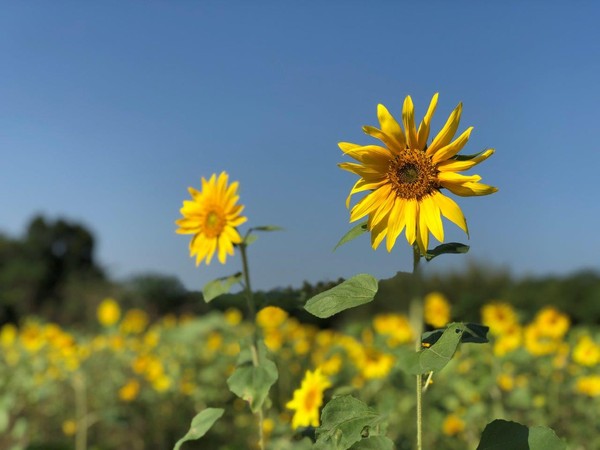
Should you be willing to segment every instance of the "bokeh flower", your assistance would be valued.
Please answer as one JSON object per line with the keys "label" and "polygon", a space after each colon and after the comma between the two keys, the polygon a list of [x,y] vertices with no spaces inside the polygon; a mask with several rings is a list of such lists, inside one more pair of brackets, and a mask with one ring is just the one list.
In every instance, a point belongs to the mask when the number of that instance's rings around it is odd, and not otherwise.
{"label": "bokeh flower", "polygon": [[236,204],[239,198],[237,194],[238,182],[234,182],[228,185],[228,175],[225,171],[218,176],[214,173],[209,180],[202,178],[202,192],[190,187],[189,191],[193,200],[185,200],[180,211],[183,217],[175,222],[180,227],[175,231],[180,234],[194,234],[189,244],[190,256],[196,256],[196,266],[205,260],[208,266],[213,256],[217,251],[218,261],[225,265],[227,255],[233,256],[233,245],[243,241],[236,228],[245,222],[247,218],[240,215],[245,206]]}
{"label": "bokeh flower", "polygon": [[449,436],[453,436],[458,434],[465,429],[465,422],[457,415],[452,413],[445,418],[442,426],[442,430],[445,435]]}
{"label": "bokeh flower", "polygon": [[600,375],[590,375],[588,376],[584,376],[579,378],[576,383],[576,388],[577,392],[582,393],[591,397],[600,397]]}
{"label": "bokeh flower", "polygon": [[286,404],[286,408],[295,410],[292,420],[292,428],[306,427],[310,426],[315,427],[319,427],[319,412],[323,402],[323,392],[332,385],[327,377],[323,375],[320,368],[313,371],[307,371],[299,389],[295,390],[291,401]]}
{"label": "bokeh flower", "polygon": [[477,175],[466,176],[459,173],[469,169],[486,159],[494,153],[494,149],[487,149],[475,155],[458,155],[469,139],[472,127],[453,140],[459,125],[462,109],[462,103],[453,111],[442,129],[428,146],[431,119],[437,106],[438,93],[433,96],[424,118],[417,129],[415,124],[414,109],[411,97],[407,96],[404,102],[402,116],[404,130],[383,105],[379,104],[377,111],[380,129],[369,126],[362,127],[365,133],[382,141],[385,146],[373,145],[363,146],[346,142],[339,143],[339,147],[346,154],[359,162],[342,162],[338,167],[356,174],[360,177],[351,190],[346,202],[348,208],[353,194],[366,191],[371,191],[350,210],[350,221],[354,222],[368,215],[367,227],[371,234],[371,243],[375,250],[386,237],[386,249],[390,252],[403,229],[409,245],[417,243],[423,255],[427,250],[430,232],[440,242],[444,242],[444,232],[441,216],[446,217],[468,234],[467,223],[459,206],[450,198],[441,193],[442,188],[460,196],[480,196],[496,192],[497,188],[480,183],[481,177]]}
{"label": "bokeh flower", "polygon": [[588,335],[583,335],[578,341],[573,350],[573,360],[579,365],[592,367],[600,363],[600,345],[596,344],[592,338]]}
{"label": "bokeh flower", "polygon": [[483,306],[481,310],[482,322],[490,328],[490,333],[498,335],[511,331],[518,322],[517,315],[513,308],[510,304],[503,302],[492,302]]}
{"label": "bokeh flower", "polygon": [[436,328],[444,327],[450,320],[450,304],[444,295],[438,292],[431,292],[425,296],[424,303],[424,319],[426,323]]}
{"label": "bokeh flower", "polygon": [[111,327],[119,321],[121,315],[121,311],[119,305],[115,299],[109,298],[105,298],[99,305],[97,309],[97,315],[98,321],[102,326],[107,327]]}

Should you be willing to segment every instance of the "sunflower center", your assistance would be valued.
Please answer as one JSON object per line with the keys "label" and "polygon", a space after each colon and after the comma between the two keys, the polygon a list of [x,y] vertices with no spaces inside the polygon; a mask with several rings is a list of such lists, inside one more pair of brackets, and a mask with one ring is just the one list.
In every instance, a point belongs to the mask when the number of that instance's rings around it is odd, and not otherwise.
{"label": "sunflower center", "polygon": [[437,171],[430,159],[422,150],[405,149],[402,153],[391,160],[388,169],[387,176],[391,183],[397,195],[402,198],[419,200],[424,197],[434,192],[439,186],[437,179]]}
{"label": "sunflower center", "polygon": [[312,410],[316,406],[318,394],[317,390],[314,388],[310,389],[309,389],[305,396],[304,403],[306,410]]}
{"label": "sunflower center", "polygon": [[214,238],[219,236],[223,230],[226,222],[225,218],[222,212],[214,209],[208,212],[205,218],[203,231],[207,238]]}

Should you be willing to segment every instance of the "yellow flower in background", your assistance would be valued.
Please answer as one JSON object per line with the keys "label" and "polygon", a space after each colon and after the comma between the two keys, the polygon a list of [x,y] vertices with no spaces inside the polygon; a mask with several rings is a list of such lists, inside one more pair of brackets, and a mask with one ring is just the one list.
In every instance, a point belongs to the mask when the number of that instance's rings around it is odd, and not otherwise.
{"label": "yellow flower in background", "polygon": [[501,334],[513,329],[516,324],[518,324],[518,320],[517,315],[513,308],[510,304],[503,302],[493,302],[483,306],[481,310],[482,321],[484,325],[488,326],[490,329],[490,333],[497,335]]}
{"label": "yellow flower in background", "polygon": [[417,129],[415,124],[414,109],[411,97],[407,96],[404,102],[402,113],[403,128],[382,104],[376,109],[381,129],[369,126],[362,127],[365,133],[382,141],[385,146],[373,145],[363,146],[346,142],[339,143],[339,147],[345,154],[358,161],[341,163],[338,167],[356,174],[360,177],[351,190],[346,202],[348,208],[353,194],[366,191],[371,191],[350,210],[350,221],[354,222],[368,215],[367,227],[371,234],[372,247],[376,249],[385,237],[388,253],[393,247],[403,228],[409,245],[417,243],[422,254],[426,252],[429,241],[429,231],[440,242],[444,242],[444,232],[441,216],[446,217],[468,234],[467,224],[459,205],[440,191],[444,188],[458,196],[479,196],[497,192],[496,188],[480,183],[481,177],[477,175],[466,176],[458,173],[472,168],[493,154],[494,149],[487,149],[475,155],[458,155],[469,139],[472,127],[453,140],[459,125],[462,109],[462,103],[453,111],[442,129],[428,146],[431,119],[437,106],[438,93],[433,96],[424,118]]}
{"label": "yellow flower in background", "polygon": [[0,331],[0,343],[4,348],[8,348],[12,346],[15,342],[17,337],[18,331],[16,326],[10,323],[6,323],[8,324],[3,325]]}
{"label": "yellow flower in background", "polygon": [[600,363],[600,346],[594,342],[594,340],[588,335],[583,335],[578,341],[573,350],[573,361],[582,366],[594,366]]}
{"label": "yellow flower in background", "polygon": [[269,328],[276,328],[283,324],[288,317],[288,313],[284,310],[278,307],[274,306],[268,306],[263,308],[257,313],[256,318],[256,323],[261,327],[266,329]]}
{"label": "yellow flower in background", "polygon": [[535,356],[542,356],[551,354],[558,350],[561,341],[549,336],[545,332],[545,330],[539,327],[534,323],[533,323],[526,326],[524,330],[524,342],[526,350],[531,354]]}
{"label": "yellow flower in background", "polygon": [[375,379],[384,378],[389,374],[395,363],[395,359],[392,355],[379,351],[371,347],[363,349],[362,355],[354,360],[354,361],[362,376],[366,379]]}
{"label": "yellow flower in background", "polygon": [[436,328],[444,327],[450,320],[450,304],[444,295],[438,292],[433,292],[426,295],[424,301],[424,319],[426,323]]}
{"label": "yellow flower in background", "polygon": [[521,346],[523,333],[521,326],[514,322],[510,327],[505,329],[502,334],[497,337],[494,343],[493,351],[496,356],[503,356],[510,352],[517,350]]}
{"label": "yellow flower in background", "polygon": [[74,436],[77,431],[77,424],[75,420],[69,419],[71,420],[65,420],[62,424],[62,430],[64,435],[67,436]]}
{"label": "yellow flower in background", "polygon": [[546,336],[549,336],[556,339],[561,339],[567,332],[570,326],[570,321],[569,317],[550,305],[549,307],[545,307],[537,313],[533,323],[539,328],[541,333]]}
{"label": "yellow flower in background", "polygon": [[105,298],[100,304],[97,309],[97,317],[98,321],[102,326],[107,327],[111,327],[119,321],[121,314],[121,310],[118,303],[114,299],[110,298]]}
{"label": "yellow flower in background", "polygon": [[591,375],[578,378],[576,384],[576,391],[587,395],[591,397],[600,397],[600,375]]}
{"label": "yellow flower in background", "polygon": [[224,312],[224,316],[225,320],[229,325],[234,326],[238,325],[241,322],[242,318],[242,314],[240,310],[236,308],[229,308]]}
{"label": "yellow flower in background", "polygon": [[146,328],[149,322],[148,314],[144,311],[139,309],[132,309],[127,311],[121,323],[120,327],[122,334],[138,334],[143,332]]}
{"label": "yellow flower in background", "polygon": [[218,176],[214,173],[208,181],[202,176],[202,191],[198,191],[192,187],[188,188],[193,200],[185,200],[180,211],[183,217],[175,222],[180,227],[175,231],[180,234],[194,234],[189,244],[190,256],[196,256],[196,266],[205,260],[208,265],[216,251],[220,263],[225,264],[227,255],[233,256],[233,245],[243,241],[236,228],[246,222],[247,218],[240,215],[245,206],[236,204],[239,198],[237,194],[238,182],[234,182],[228,185],[228,174],[224,171]]}
{"label": "yellow flower in background", "polygon": [[319,412],[323,402],[323,392],[332,385],[327,377],[323,375],[320,368],[313,371],[307,371],[299,389],[295,390],[291,401],[286,404],[286,408],[295,410],[292,420],[292,428],[306,427],[310,426],[315,427],[319,427]]}
{"label": "yellow flower in background", "polygon": [[394,347],[398,345],[412,341],[413,337],[413,333],[408,318],[402,314],[377,314],[373,320],[373,328],[378,335],[389,336],[387,343],[390,347]]}
{"label": "yellow flower in background", "polygon": [[120,388],[118,393],[119,399],[126,402],[130,402],[136,399],[139,393],[140,389],[140,382],[134,379],[130,379],[125,385]]}
{"label": "yellow flower in background", "polygon": [[442,430],[445,435],[450,436],[454,436],[462,432],[465,428],[465,423],[458,415],[454,414],[449,414],[445,419],[442,426]]}

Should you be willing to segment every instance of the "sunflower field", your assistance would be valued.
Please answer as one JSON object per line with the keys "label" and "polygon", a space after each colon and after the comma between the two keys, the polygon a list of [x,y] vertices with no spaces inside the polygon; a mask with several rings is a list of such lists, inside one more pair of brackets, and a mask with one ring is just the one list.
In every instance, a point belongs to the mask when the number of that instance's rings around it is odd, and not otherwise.
{"label": "sunflower field", "polygon": [[[257,447],[257,424],[245,401],[230,393],[225,379],[233,373],[242,343],[251,335],[253,327],[236,308],[201,316],[165,317],[151,324],[143,310],[121,311],[115,299],[105,299],[98,308],[98,331],[94,333],[75,333],[53,324],[28,319],[19,326],[5,324],[0,330],[0,428],[0,449],[133,449],[170,448],[186,432],[191,416],[212,405],[228,405],[227,412],[200,441],[184,443],[183,448],[237,449]],[[504,417],[524,423],[538,423],[550,426],[575,449],[600,449],[600,441],[593,432],[600,404],[600,334],[589,326],[571,327],[569,317],[552,307],[542,308],[531,322],[523,323],[518,312],[505,302],[490,302],[481,309],[481,321],[490,327],[491,346],[463,346],[445,369],[429,379],[425,401],[428,431],[424,444],[429,448],[463,449],[476,447],[482,428],[493,418]],[[262,423],[266,449],[311,448],[310,434],[318,424],[322,402],[337,395],[352,394],[387,418],[387,435],[399,449],[412,449],[414,399],[411,395],[412,379],[397,366],[401,349],[411,348],[415,336],[406,314],[385,312],[362,322],[350,323],[342,329],[330,329],[304,324],[279,307],[269,306],[259,310],[255,319],[271,359],[279,368],[279,378],[270,391]],[[433,327],[444,326],[450,317],[451,305],[441,293],[429,293],[425,300],[425,321]],[[297,426],[307,420],[309,426]]]}

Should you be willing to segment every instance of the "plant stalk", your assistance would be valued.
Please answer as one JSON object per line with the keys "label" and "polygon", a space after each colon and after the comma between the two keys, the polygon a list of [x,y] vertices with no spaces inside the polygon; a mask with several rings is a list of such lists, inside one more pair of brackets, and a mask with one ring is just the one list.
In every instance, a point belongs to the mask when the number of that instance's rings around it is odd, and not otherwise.
{"label": "plant stalk", "polygon": [[[256,318],[256,309],[250,283],[249,268],[246,249],[247,249],[247,245],[243,242],[239,247],[242,260],[242,269],[244,281],[244,288],[247,304],[249,319],[252,325],[253,329],[251,341],[251,350],[253,366],[258,368],[259,362],[257,345]],[[258,415],[259,441],[258,443],[260,450],[265,450],[265,444],[263,426],[264,418],[262,405],[257,414]]]}
{"label": "plant stalk", "polygon": [[[413,247],[413,278],[416,288],[416,294],[411,301],[409,314],[412,327],[415,333],[415,351],[418,352],[422,350],[422,343],[421,338],[423,330],[423,302],[421,288],[421,282],[419,270],[419,265],[421,257],[420,251],[416,243]],[[422,396],[423,392],[422,381],[422,374],[416,375],[416,404],[417,450],[422,450]]]}

